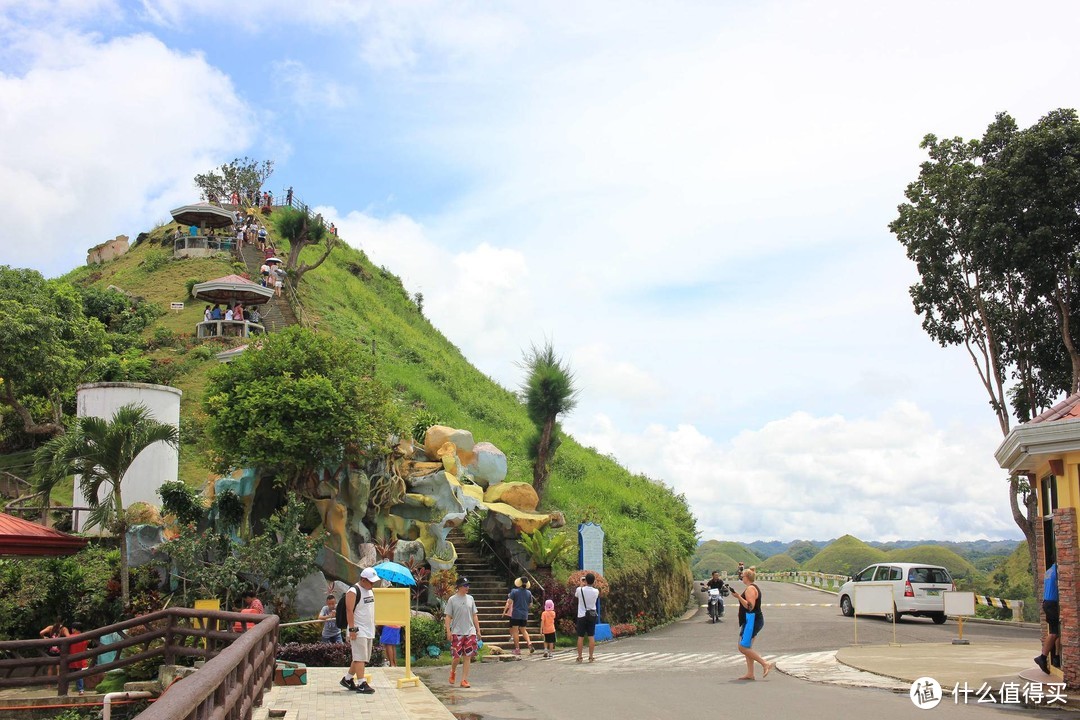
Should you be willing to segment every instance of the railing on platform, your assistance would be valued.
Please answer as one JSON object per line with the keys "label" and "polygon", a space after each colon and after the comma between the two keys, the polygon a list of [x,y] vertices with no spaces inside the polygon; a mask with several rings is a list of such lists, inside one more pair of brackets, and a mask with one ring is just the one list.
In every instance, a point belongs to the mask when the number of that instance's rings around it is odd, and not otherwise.
{"label": "railing on platform", "polygon": [[241,337],[245,338],[266,333],[264,325],[241,320],[221,320],[205,321],[197,324],[196,329],[197,338],[218,337]]}
{"label": "railing on platform", "polygon": [[[163,664],[174,664],[178,657],[213,659],[241,639],[246,650],[254,641],[247,637],[270,637],[269,674],[273,673],[274,646],[277,639],[278,617],[274,615],[257,616],[231,612],[170,608],[97,629],[65,637],[0,642],[0,688],[56,685],[58,696],[67,696],[70,684],[76,680],[159,657]],[[239,621],[258,624],[243,633],[233,632],[233,624]],[[77,643],[97,641],[97,646],[75,653],[70,648]],[[121,634],[122,640],[102,645],[99,639],[114,633]],[[111,661],[99,664],[94,662],[100,655],[118,653]],[[142,647],[139,651],[126,657],[121,657],[124,648]],[[90,667],[72,669],[71,664],[81,665],[85,660]],[[235,659],[236,651],[227,657]]]}

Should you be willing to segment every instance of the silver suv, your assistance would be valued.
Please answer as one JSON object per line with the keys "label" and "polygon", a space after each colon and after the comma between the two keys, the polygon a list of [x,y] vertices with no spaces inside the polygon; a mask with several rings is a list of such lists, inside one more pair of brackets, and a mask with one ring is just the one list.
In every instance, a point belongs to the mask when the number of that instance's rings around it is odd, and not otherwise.
{"label": "silver suv", "polygon": [[916,563],[877,563],[866,568],[842,586],[838,592],[840,608],[844,615],[850,617],[855,614],[853,600],[855,584],[861,582],[890,582],[893,586],[894,613],[885,615],[887,620],[898,619],[903,615],[909,615],[932,618],[935,623],[941,624],[946,621],[943,592],[955,590],[955,585],[947,569],[940,566]]}

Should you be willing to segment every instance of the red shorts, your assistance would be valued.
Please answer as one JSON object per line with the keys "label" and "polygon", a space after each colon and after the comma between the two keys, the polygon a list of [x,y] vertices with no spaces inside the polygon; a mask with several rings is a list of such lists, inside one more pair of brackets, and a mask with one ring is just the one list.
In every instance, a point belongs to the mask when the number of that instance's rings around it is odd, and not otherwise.
{"label": "red shorts", "polygon": [[476,635],[451,635],[451,658],[472,657],[476,656],[478,651]]}

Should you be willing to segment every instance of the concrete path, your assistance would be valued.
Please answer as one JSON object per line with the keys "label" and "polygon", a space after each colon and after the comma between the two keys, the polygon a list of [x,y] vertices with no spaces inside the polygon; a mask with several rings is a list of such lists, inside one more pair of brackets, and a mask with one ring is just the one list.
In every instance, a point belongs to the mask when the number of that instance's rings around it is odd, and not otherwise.
{"label": "concrete path", "polygon": [[372,695],[363,695],[344,689],[338,684],[344,673],[343,668],[307,668],[308,685],[283,687],[277,686],[265,697],[262,707],[256,709],[252,720],[266,720],[272,710],[286,710],[285,720],[316,720],[322,718],[343,718],[373,720],[454,720],[454,716],[435,697],[422,682],[417,686],[397,689],[396,680],[404,675],[404,668],[369,668],[367,673],[376,692]]}

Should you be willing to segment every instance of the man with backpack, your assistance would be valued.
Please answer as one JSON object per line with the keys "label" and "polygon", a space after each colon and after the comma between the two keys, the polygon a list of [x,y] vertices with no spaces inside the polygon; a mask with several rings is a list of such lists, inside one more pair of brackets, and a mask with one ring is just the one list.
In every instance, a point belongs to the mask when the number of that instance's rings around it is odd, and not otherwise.
{"label": "man with backpack", "polygon": [[339,682],[344,688],[363,694],[374,694],[375,690],[367,682],[365,676],[365,665],[369,660],[375,636],[374,607],[375,599],[372,588],[379,579],[374,569],[369,567],[364,569],[361,573],[359,581],[348,590],[338,605],[336,621],[339,627],[347,627],[346,636],[349,642],[351,653],[351,665],[348,673]]}

